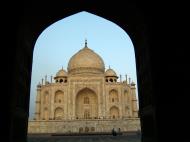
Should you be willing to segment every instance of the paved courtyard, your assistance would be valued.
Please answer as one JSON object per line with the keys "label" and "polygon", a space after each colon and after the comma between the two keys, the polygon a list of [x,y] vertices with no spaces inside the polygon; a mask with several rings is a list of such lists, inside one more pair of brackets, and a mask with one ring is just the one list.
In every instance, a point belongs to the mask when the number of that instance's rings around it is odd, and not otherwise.
{"label": "paved courtyard", "polygon": [[110,135],[108,136],[37,136],[39,137],[33,136],[29,136],[28,138],[28,142],[140,142],[140,135],[130,135],[114,136]]}

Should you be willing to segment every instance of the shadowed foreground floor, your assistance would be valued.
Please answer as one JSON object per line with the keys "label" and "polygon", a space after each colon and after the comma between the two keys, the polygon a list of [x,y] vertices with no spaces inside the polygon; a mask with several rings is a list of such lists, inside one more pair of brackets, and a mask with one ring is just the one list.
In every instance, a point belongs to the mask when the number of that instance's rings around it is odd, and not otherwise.
{"label": "shadowed foreground floor", "polygon": [[114,136],[111,135],[107,136],[101,136],[103,135],[99,136],[98,135],[96,136],[37,136],[39,137],[35,136],[28,136],[28,142],[140,142],[140,135],[130,135]]}

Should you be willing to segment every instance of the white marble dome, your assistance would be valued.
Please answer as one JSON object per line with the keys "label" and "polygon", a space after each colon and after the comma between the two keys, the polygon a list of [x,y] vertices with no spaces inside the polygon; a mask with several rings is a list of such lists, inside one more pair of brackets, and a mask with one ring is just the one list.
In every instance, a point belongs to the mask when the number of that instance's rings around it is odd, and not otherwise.
{"label": "white marble dome", "polygon": [[67,76],[67,72],[63,69],[59,70],[56,74],[56,77],[63,77]]}
{"label": "white marble dome", "polygon": [[110,69],[110,68],[106,70],[105,75],[105,76],[110,77],[114,77],[112,76],[116,77],[117,77],[117,76],[116,72],[112,69]]}
{"label": "white marble dome", "polygon": [[105,67],[104,63],[102,59],[99,55],[89,48],[88,49],[87,44],[85,44],[85,47],[78,52],[74,55],[73,55],[69,61],[68,66],[68,72],[72,74],[77,73],[91,72],[92,73],[104,73],[105,69]]}

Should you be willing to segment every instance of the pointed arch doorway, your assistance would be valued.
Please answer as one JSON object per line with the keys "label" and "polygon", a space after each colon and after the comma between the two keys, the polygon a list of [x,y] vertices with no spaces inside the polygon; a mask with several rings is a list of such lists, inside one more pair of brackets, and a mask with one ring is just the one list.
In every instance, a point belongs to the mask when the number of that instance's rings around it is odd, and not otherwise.
{"label": "pointed arch doorway", "polygon": [[96,93],[92,90],[88,88],[85,88],[83,89],[77,93],[76,97],[76,101],[75,105],[76,103],[75,111],[76,117],[78,117],[80,119],[88,119],[97,118],[98,116],[98,99]]}

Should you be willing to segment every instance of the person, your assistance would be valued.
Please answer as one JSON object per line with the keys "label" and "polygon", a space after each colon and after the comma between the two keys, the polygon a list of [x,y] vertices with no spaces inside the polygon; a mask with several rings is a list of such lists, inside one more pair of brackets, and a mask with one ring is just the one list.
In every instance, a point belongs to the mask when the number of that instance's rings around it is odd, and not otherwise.
{"label": "person", "polygon": [[139,128],[137,131],[137,135],[140,135],[141,133]]}
{"label": "person", "polygon": [[114,136],[118,135],[117,134],[114,128],[112,130],[112,135]]}
{"label": "person", "polygon": [[119,135],[121,135],[120,131],[120,127],[118,130]]}
{"label": "person", "polygon": [[112,134],[114,137],[114,127],[112,130]]}

